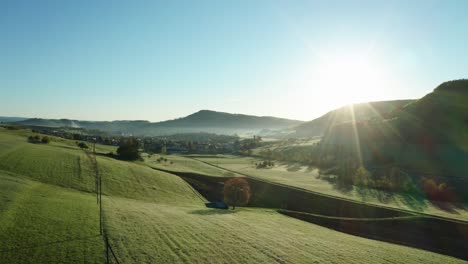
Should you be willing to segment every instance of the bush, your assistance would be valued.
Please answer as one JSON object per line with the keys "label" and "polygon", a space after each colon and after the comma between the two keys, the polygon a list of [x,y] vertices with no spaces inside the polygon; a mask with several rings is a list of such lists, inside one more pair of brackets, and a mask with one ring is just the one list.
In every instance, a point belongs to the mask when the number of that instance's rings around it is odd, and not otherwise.
{"label": "bush", "polygon": [[38,135],[32,136],[32,135],[28,137],[28,142],[33,143],[42,143],[46,144],[50,142],[50,138],[47,136],[42,137],[42,138]]}
{"label": "bush", "polygon": [[86,143],[82,142],[78,143],[77,142],[77,146],[81,148],[82,149],[88,149],[89,147]]}
{"label": "bush", "polygon": [[274,162],[268,161],[262,161],[264,162],[256,163],[255,164],[256,168],[259,169],[263,168],[272,167],[275,165]]}

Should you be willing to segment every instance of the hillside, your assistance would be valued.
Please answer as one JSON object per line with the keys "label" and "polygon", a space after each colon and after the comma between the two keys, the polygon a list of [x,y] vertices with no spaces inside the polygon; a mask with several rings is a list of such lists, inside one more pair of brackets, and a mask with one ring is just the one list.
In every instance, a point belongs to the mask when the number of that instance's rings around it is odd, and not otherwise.
{"label": "hillside", "polygon": [[301,121],[265,116],[257,116],[238,114],[234,114],[204,110],[200,111],[185,117],[177,119],[153,123],[146,121],[84,121],[64,119],[44,119],[36,118],[17,122],[20,124],[32,126],[61,127],[70,127],[90,129],[95,129],[114,134],[129,134],[141,136],[151,136],[166,135],[184,133],[190,133],[205,132],[230,135],[235,134],[256,134],[263,130],[276,130],[288,128],[301,123]]}
{"label": "hillside", "polygon": [[308,122],[299,125],[293,128],[296,132],[289,136],[294,137],[306,137],[323,136],[326,131],[331,127],[335,125],[347,122],[351,122],[352,120],[359,121],[371,119],[385,119],[392,112],[397,110],[414,101],[415,100],[395,100],[393,101],[383,101],[363,103],[346,106],[333,110],[318,118]]}
{"label": "hillside", "polygon": [[400,170],[419,181],[425,178],[430,178],[438,184],[448,185],[450,192],[455,193],[465,202],[468,198],[466,193],[468,169],[466,165],[468,160],[468,80],[459,80],[442,83],[431,93],[399,110],[391,112],[388,119],[363,122],[349,122],[331,127],[324,137],[322,148],[327,149],[341,148],[342,153],[345,149],[351,157],[360,157],[366,166],[375,170],[394,167]]}
{"label": "hillside", "polygon": [[379,120],[348,122],[330,127],[324,138],[324,144],[354,144],[357,138],[361,146],[361,150],[367,153],[372,144],[375,147],[379,145],[391,145],[401,147],[412,145],[419,146],[421,153],[433,158],[446,159],[446,155],[451,153],[442,153],[446,146],[457,152],[451,155],[462,159],[467,157],[468,145],[468,80],[461,80],[447,82],[440,85],[431,93],[418,100],[390,113],[387,119]]}
{"label": "hillside", "polygon": [[[282,215],[273,210],[250,208],[244,208],[234,211],[225,211],[205,208],[203,199],[186,183],[175,175],[159,172],[140,164],[119,161],[98,155],[97,159],[98,169],[103,179],[103,204],[105,225],[109,234],[109,241],[121,263],[247,263],[281,263],[338,262],[359,263],[365,258],[381,262],[386,261],[412,263],[458,263],[462,260],[426,251],[348,235]],[[86,154],[75,146],[75,142],[53,137],[50,144],[31,144],[24,139],[32,133],[25,130],[10,131],[0,128],[0,186],[2,190],[0,197],[0,259],[6,263],[104,263],[105,247],[99,232],[98,210],[94,188],[93,168]]]}

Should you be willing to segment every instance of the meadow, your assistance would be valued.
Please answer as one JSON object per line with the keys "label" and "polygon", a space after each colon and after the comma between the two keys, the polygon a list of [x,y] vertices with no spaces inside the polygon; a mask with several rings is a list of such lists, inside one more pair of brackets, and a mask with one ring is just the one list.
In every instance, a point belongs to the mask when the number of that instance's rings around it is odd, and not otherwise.
{"label": "meadow", "polygon": [[[121,263],[349,263],[397,263],[463,263],[459,259],[409,247],[391,244],[345,234],[279,214],[275,210],[258,208],[241,208],[235,211],[208,209],[204,206],[205,199],[183,180],[175,175],[155,170],[143,163],[123,162],[101,155],[108,150],[103,148],[97,156],[97,162],[103,185],[104,224],[108,232],[110,243]],[[26,141],[29,131],[10,131],[0,128],[0,238],[0,259],[6,263],[104,263],[105,247],[99,232],[98,209],[94,192],[94,172],[86,154],[71,141],[53,138],[50,144],[31,144]],[[189,166],[201,166],[198,162]],[[180,162],[174,158],[174,165]]]}
{"label": "meadow", "polygon": [[103,253],[104,247],[99,231],[98,214],[95,197],[90,194],[29,180],[21,176],[0,172],[0,187],[2,191],[0,197],[0,258],[2,263],[99,263],[104,261]]}
{"label": "meadow", "polygon": [[[241,175],[222,169],[210,166],[202,162],[195,159],[189,158],[183,156],[173,155],[164,155],[154,154],[150,156],[143,154],[144,162],[145,164],[153,168],[172,171],[175,172],[190,172],[209,176],[224,177],[237,177]],[[160,160],[162,158],[168,161]],[[199,157],[194,155],[193,157]],[[207,155],[206,157],[211,157]]]}
{"label": "meadow", "polygon": [[383,206],[443,217],[465,221],[468,221],[468,211],[466,208],[454,207],[447,210],[438,206],[423,198],[410,197],[399,194],[391,194],[376,190],[371,189],[349,188],[345,190],[339,189],[327,181],[323,180],[318,177],[320,173],[317,168],[304,166],[292,163],[276,162],[275,166],[258,170],[254,164],[264,161],[260,159],[251,157],[242,157],[227,155],[220,155],[220,157],[206,156],[189,157],[203,162],[207,165],[226,169],[233,173],[236,173],[267,181],[300,188],[319,193],[353,200]]}

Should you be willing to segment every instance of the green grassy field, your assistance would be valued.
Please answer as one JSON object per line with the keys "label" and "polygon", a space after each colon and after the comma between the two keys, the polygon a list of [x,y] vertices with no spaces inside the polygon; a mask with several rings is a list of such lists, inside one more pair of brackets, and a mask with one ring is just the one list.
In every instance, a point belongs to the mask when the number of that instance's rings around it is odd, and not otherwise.
{"label": "green grassy field", "polygon": [[260,179],[287,185],[301,188],[325,194],[369,203],[418,212],[444,217],[467,221],[468,219],[468,210],[459,208],[453,208],[452,211],[443,210],[432,204],[426,200],[416,200],[397,194],[390,196],[376,190],[360,190],[356,188],[344,191],[336,189],[333,185],[326,181],[317,178],[319,171],[315,168],[311,168],[295,164],[281,163],[277,162],[274,167],[265,169],[257,169],[254,164],[262,161],[255,158],[223,155],[221,159],[210,156],[205,158],[201,156],[196,157],[197,160],[207,162],[213,165],[244,174]]}
{"label": "green grassy field", "polygon": [[[212,166],[208,166],[202,162],[198,161],[194,159],[189,159],[183,156],[171,155],[161,155],[155,154],[150,157],[146,155],[144,157],[144,163],[149,166],[153,168],[160,169],[177,172],[191,172],[205,175],[209,176],[226,177],[235,177],[240,175],[221,169]],[[166,158],[168,162],[162,161],[156,161],[161,157]]]}
{"label": "green grassy field", "polygon": [[458,260],[429,252],[348,235],[281,215],[273,210],[246,208],[234,211],[228,211],[205,208],[201,205],[190,205],[184,204],[169,206],[165,204],[143,202],[118,198],[104,200],[107,207],[106,217],[113,220],[108,222],[114,248],[119,252],[118,257],[125,263],[364,263],[443,263],[458,262]]}
{"label": "green grassy field", "polygon": [[[104,218],[112,246],[121,263],[331,263],[363,263],[462,263],[458,259],[426,251],[348,235],[282,215],[272,210],[257,208],[241,208],[235,211],[227,211],[205,208],[203,198],[180,178],[172,174],[156,171],[143,164],[119,161],[102,156],[97,156],[98,167],[103,179],[103,196]],[[48,145],[26,143],[27,131],[6,131],[0,128],[0,251],[1,263],[102,263],[104,259],[104,245],[99,234],[98,209],[94,189],[94,177],[91,165],[83,151],[74,146],[74,142],[55,139]]]}
{"label": "green grassy field", "polygon": [[0,263],[96,263],[105,261],[102,254],[104,247],[99,232],[98,216],[95,197],[89,194],[29,180],[13,175],[0,172],[0,187],[1,191],[0,198]]}

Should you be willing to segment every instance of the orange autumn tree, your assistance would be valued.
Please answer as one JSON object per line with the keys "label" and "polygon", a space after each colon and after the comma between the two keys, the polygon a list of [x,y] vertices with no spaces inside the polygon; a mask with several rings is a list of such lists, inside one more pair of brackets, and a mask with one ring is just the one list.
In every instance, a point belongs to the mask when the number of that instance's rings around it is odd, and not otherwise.
{"label": "orange autumn tree", "polygon": [[251,195],[250,186],[248,182],[243,178],[232,178],[225,182],[224,187],[224,201],[229,205],[231,205],[233,210],[234,210],[236,206],[242,206],[248,204]]}

